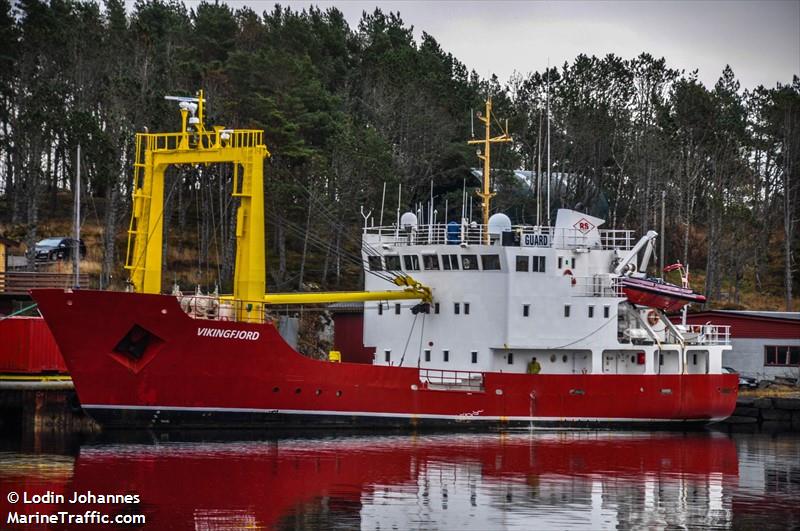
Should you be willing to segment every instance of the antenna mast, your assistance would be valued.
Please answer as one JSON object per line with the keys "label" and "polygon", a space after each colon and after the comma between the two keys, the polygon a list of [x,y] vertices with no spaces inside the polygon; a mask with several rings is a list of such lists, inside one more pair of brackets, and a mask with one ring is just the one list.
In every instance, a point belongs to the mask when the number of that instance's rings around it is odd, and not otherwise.
{"label": "antenna mast", "polygon": [[492,100],[489,96],[486,101],[485,115],[478,114],[478,119],[485,123],[485,135],[484,139],[469,140],[467,144],[483,144],[484,150],[482,155],[479,147],[477,154],[478,158],[484,161],[484,165],[482,183],[482,190],[476,193],[482,200],[481,205],[483,216],[483,225],[484,243],[488,245],[489,243],[488,223],[490,211],[490,202],[495,193],[491,191],[490,186],[491,162],[491,145],[494,143],[511,142],[512,138],[508,135],[507,124],[505,130],[502,134],[496,137],[491,137]]}
{"label": "antenna mast", "polygon": [[550,135],[550,118],[549,95],[550,84],[549,59],[548,57],[546,96],[547,128],[547,214],[547,222],[548,226],[551,226],[551,203],[550,196],[552,187],[551,182]]}

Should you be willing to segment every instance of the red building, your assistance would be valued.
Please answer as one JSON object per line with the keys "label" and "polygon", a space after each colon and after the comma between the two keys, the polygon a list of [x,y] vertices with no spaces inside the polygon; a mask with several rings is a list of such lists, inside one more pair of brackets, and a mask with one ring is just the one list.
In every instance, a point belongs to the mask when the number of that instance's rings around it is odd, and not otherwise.
{"label": "red building", "polygon": [[730,326],[732,351],[723,355],[723,365],[731,367],[744,375],[759,378],[772,378],[776,376],[800,378],[800,312],[739,311],[721,310],[711,310],[690,314],[687,318],[687,324],[709,324]]}

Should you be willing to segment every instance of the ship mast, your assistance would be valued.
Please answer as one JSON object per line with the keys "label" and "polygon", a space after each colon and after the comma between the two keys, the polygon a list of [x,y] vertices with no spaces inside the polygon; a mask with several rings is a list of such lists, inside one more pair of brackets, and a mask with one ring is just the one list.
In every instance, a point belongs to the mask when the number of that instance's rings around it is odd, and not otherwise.
{"label": "ship mast", "polygon": [[490,206],[491,198],[496,194],[491,191],[490,185],[491,163],[491,147],[492,143],[511,142],[512,140],[508,133],[508,125],[506,120],[505,129],[500,136],[491,137],[492,101],[490,96],[488,97],[485,104],[485,116],[478,112],[477,116],[485,125],[485,137],[482,139],[473,139],[468,141],[469,145],[478,144],[483,144],[483,155],[479,147],[477,151],[477,155],[484,163],[482,183],[482,189],[476,192],[482,201],[481,205],[483,217],[483,225],[484,243],[488,245],[490,243],[489,238],[488,227],[490,212]]}

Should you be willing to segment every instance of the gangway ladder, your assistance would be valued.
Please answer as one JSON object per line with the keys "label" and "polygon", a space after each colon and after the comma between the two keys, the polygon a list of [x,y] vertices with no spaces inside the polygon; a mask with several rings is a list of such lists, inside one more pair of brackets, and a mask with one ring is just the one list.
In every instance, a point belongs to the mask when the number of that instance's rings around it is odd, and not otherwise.
{"label": "gangway ladder", "polygon": [[136,220],[141,219],[143,211],[146,207],[149,210],[151,195],[143,193],[142,184],[143,173],[145,167],[144,158],[145,154],[142,144],[142,137],[136,134],[135,143],[135,158],[133,168],[133,196],[132,213],[129,224],[124,268],[130,271],[132,277],[136,275],[137,271],[141,271],[144,266],[140,263],[134,263],[133,247],[133,243],[140,233],[137,226]]}

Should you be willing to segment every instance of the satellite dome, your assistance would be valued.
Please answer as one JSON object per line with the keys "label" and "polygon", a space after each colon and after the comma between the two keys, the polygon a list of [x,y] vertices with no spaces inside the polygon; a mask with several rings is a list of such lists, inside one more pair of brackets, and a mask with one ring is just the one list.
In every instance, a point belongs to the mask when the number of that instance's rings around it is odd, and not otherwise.
{"label": "satellite dome", "polygon": [[405,212],[400,219],[400,223],[401,227],[405,228],[410,227],[416,227],[418,223],[417,216],[412,212]]}
{"label": "satellite dome", "polygon": [[502,213],[496,213],[489,218],[488,227],[488,231],[490,234],[494,234],[498,235],[505,231],[511,230],[512,226],[510,218],[506,215]]}

